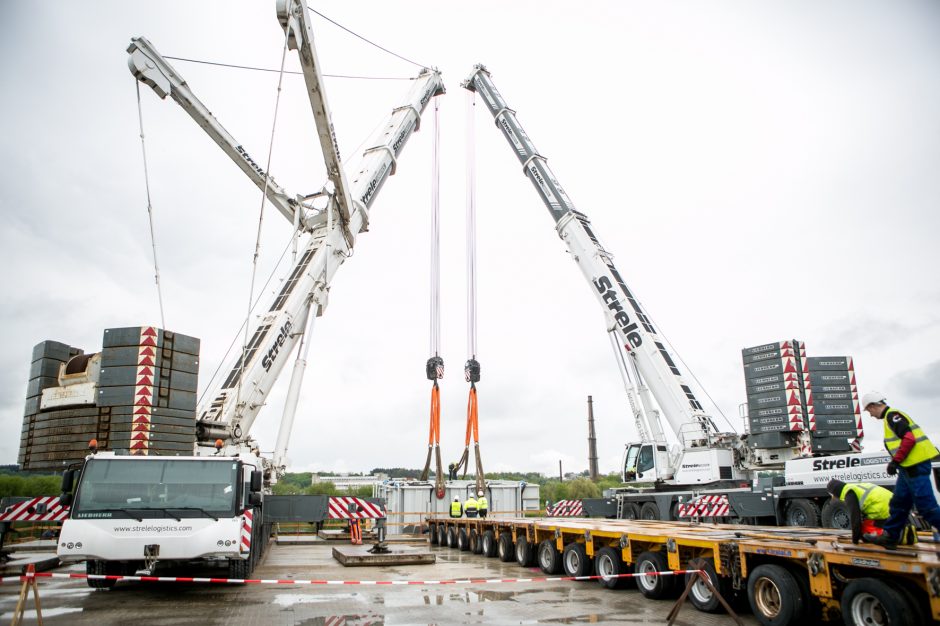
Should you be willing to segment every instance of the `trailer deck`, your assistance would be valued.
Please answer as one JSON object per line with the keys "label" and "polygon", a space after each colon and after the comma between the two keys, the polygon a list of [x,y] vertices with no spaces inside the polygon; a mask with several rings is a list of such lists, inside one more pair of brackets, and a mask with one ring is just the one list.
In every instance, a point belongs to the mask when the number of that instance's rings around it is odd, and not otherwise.
{"label": "trailer deck", "polygon": [[[630,573],[653,574],[658,571],[704,570],[721,594],[748,600],[758,620],[769,625],[793,624],[815,620],[834,621],[846,610],[851,614],[847,623],[922,624],[940,620],[940,546],[923,533],[919,544],[890,551],[877,546],[853,545],[846,530],[651,521],[565,518],[534,518],[488,519],[429,516],[430,542],[530,566],[536,564],[547,574],[598,575],[603,585],[615,589],[626,581],[618,576]],[[639,590],[649,598],[668,598],[676,586],[675,577],[651,576],[636,579]],[[721,606],[704,585],[696,585],[689,597],[696,608],[712,613]]]}

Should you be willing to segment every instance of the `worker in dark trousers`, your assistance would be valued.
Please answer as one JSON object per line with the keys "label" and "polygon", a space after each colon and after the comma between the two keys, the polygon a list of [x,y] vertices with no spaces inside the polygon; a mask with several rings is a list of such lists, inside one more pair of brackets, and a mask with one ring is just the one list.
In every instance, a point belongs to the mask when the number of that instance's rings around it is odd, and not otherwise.
{"label": "worker in dark trousers", "polygon": [[486,518],[488,511],[488,503],[487,499],[484,494],[485,491],[479,490],[477,494],[477,504],[478,514],[480,518]]}
{"label": "worker in dark trousers", "polygon": [[463,508],[459,500],[460,498],[455,496],[453,501],[450,507],[450,518],[458,518],[462,517],[463,513]]}
{"label": "worker in dark trousers", "polygon": [[864,535],[878,535],[882,533],[881,527],[889,517],[889,503],[892,497],[892,492],[884,487],[868,483],[846,483],[837,479],[832,479],[827,486],[827,490],[834,500],[844,501],[848,510],[853,544],[858,544]]}
{"label": "worker in dark trousers", "polygon": [[888,474],[898,476],[893,495],[889,503],[890,517],[883,525],[884,535],[866,535],[865,540],[892,550],[897,547],[913,507],[935,529],[940,530],[940,511],[931,484],[931,461],[940,454],[918,425],[907,414],[888,406],[884,393],[870,392],[864,395],[861,402],[863,409],[876,419],[884,421],[884,445],[891,457],[886,470]]}
{"label": "worker in dark trousers", "polygon": [[471,495],[465,500],[463,504],[464,512],[467,518],[476,518],[478,510],[477,500]]}

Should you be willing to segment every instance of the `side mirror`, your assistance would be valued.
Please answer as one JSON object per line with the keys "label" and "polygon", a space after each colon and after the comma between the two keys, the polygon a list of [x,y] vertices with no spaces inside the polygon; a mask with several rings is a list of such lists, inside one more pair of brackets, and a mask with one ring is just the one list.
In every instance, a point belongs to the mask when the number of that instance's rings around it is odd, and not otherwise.
{"label": "side mirror", "polygon": [[251,472],[250,481],[250,491],[253,493],[260,493],[262,489],[263,474],[260,470],[255,470]]}
{"label": "side mirror", "polygon": [[71,506],[73,499],[73,494],[69,492],[70,493],[62,493],[59,497],[59,505],[62,507],[66,507]]}
{"label": "side mirror", "polygon": [[258,492],[253,492],[248,495],[248,504],[251,506],[258,506],[262,504],[262,494]]}
{"label": "side mirror", "polygon": [[71,492],[73,488],[75,471],[73,470],[66,470],[62,476],[61,489],[62,493],[66,494]]}

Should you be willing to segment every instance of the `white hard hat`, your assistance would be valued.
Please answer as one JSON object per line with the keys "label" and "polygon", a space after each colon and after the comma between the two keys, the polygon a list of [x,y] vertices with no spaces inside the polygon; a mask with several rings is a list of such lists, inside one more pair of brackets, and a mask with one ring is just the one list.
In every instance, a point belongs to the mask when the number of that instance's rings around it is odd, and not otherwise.
{"label": "white hard hat", "polygon": [[478,496],[481,497],[485,494],[484,493],[482,490],[479,490],[477,493]]}
{"label": "white hard hat", "polygon": [[883,393],[876,391],[869,391],[862,396],[861,401],[861,407],[864,411],[871,404],[875,403],[886,404],[886,399]]}
{"label": "white hard hat", "polygon": [[454,499],[455,502],[459,502],[459,497],[455,496]]}

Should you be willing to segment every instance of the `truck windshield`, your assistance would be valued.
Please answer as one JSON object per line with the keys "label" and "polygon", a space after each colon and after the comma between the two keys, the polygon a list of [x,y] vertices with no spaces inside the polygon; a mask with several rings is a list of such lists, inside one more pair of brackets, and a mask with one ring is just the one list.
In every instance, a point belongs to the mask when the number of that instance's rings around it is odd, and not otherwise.
{"label": "truck windshield", "polygon": [[128,511],[148,517],[167,516],[168,512],[181,517],[204,516],[199,509],[222,516],[234,516],[238,464],[230,461],[190,460],[168,458],[167,460],[115,459],[91,459],[85,465],[78,488],[72,512],[72,518],[121,517],[129,515]]}

